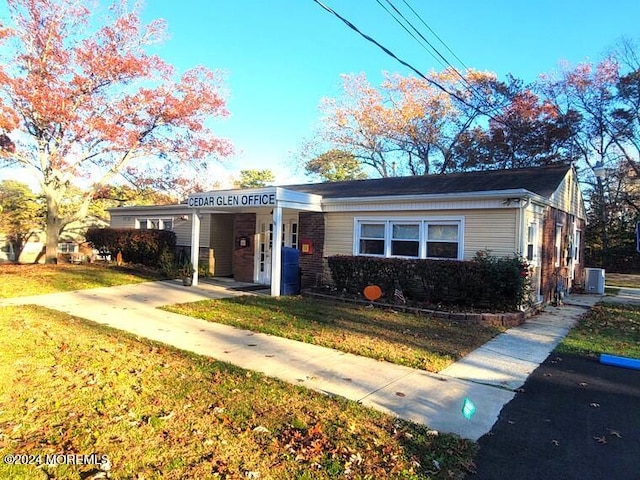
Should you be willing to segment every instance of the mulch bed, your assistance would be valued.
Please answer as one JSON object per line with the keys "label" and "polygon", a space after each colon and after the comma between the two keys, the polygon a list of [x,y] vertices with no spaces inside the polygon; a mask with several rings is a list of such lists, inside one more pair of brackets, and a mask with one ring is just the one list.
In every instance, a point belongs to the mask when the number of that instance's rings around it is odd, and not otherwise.
{"label": "mulch bed", "polygon": [[476,459],[477,471],[470,479],[593,479],[640,480],[640,371],[603,365],[595,358],[553,354],[532,374],[516,397],[504,407],[494,428],[479,440],[480,450]]}

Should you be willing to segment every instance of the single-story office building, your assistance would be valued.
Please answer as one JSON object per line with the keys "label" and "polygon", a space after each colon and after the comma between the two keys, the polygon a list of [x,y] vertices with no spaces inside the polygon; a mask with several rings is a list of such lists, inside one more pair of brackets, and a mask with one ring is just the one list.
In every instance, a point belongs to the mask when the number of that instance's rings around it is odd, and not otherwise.
{"label": "single-story office building", "polygon": [[485,171],[425,176],[400,177],[195,193],[184,203],[177,205],[111,208],[111,228],[169,228],[176,233],[178,246],[189,251],[194,266],[205,260],[212,275],[232,277],[239,281],[270,285],[272,296],[280,295],[281,248],[273,248],[275,238],[278,245],[299,249],[302,288],[321,284],[327,280],[326,257],[334,255],[370,255],[374,256],[469,260],[479,251],[487,250],[494,256],[521,255],[529,260],[535,302],[551,301],[560,277],[564,289],[583,282],[583,234],[586,223],[585,209],[574,166],[557,164],[535,168]]}

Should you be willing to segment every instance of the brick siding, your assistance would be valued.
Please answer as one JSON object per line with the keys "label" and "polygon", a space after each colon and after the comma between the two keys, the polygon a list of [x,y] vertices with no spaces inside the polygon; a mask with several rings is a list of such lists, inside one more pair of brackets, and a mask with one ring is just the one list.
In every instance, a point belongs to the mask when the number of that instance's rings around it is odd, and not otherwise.
{"label": "brick siding", "polygon": [[[256,213],[238,213],[235,215],[234,228],[234,240],[233,267],[234,279],[243,282],[254,282],[254,256],[255,246],[253,243],[256,238]],[[249,240],[246,247],[239,246],[239,237],[247,237]]]}
{"label": "brick siding", "polygon": [[307,239],[311,240],[312,246],[312,254],[307,254],[301,253],[300,257],[301,279],[301,284],[302,288],[307,288],[320,285],[323,279],[324,261],[325,221],[323,213],[317,212],[300,212],[299,217],[299,223],[300,241]]}

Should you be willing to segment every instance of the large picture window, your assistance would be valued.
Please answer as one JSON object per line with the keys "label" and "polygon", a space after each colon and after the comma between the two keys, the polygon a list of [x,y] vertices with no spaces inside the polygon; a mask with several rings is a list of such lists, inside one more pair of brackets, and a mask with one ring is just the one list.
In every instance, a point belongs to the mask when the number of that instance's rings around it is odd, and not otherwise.
{"label": "large picture window", "polygon": [[442,259],[462,259],[463,248],[461,239],[462,225],[462,220],[436,219],[387,219],[383,220],[375,219],[356,219],[355,231],[354,254],[359,255],[371,255],[389,257],[427,258]]}

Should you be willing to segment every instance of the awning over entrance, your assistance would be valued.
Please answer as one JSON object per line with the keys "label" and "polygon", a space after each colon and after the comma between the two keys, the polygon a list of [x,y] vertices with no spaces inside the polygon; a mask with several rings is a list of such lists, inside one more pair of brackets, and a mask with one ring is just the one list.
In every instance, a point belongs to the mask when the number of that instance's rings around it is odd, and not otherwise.
{"label": "awning over entrance", "polygon": [[[204,192],[191,194],[188,198],[187,203],[189,207],[194,209],[191,236],[191,261],[194,268],[193,285],[198,285],[198,274],[200,230],[200,215],[204,213],[227,212],[256,212],[271,208],[273,227],[273,238],[282,238],[282,215],[283,209],[293,209],[301,211],[309,211],[320,212],[322,196],[318,195],[295,191],[280,187],[265,187],[263,188]],[[280,296],[281,280],[281,252],[279,248],[274,248],[272,253],[271,266],[271,296]]]}

